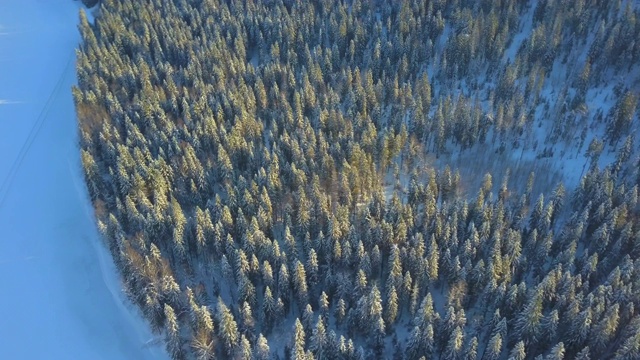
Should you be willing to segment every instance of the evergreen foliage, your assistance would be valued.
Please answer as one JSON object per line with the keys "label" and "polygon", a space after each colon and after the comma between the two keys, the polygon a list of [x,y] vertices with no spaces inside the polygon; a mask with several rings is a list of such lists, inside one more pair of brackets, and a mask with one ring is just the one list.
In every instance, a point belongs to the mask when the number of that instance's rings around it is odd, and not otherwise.
{"label": "evergreen foliage", "polygon": [[[460,164],[437,168],[426,156],[447,157],[453,150],[465,155],[481,144],[524,143],[534,130],[533,114],[542,102],[540,90],[553,65],[572,54],[572,44],[590,44],[588,55],[554,105],[551,141],[577,136],[572,132],[580,111],[567,97],[580,104],[591,86],[640,62],[640,12],[625,2],[580,0],[573,10],[556,1],[525,2],[467,1],[342,1],[104,0],[94,25],[81,13],[80,30],[83,41],[77,53],[78,87],[73,90],[78,115],[82,165],[98,223],[129,293],[155,330],[163,333],[169,354],[176,359],[251,358],[337,359],[397,358],[498,359],[639,358],[640,349],[640,253],[639,160],[634,157],[638,107],[638,89],[620,89],[605,119],[606,138],[583,139],[577,150],[591,159],[577,188],[562,185],[536,186],[534,173],[514,183],[506,176],[475,174],[476,182],[461,173]],[[531,5],[532,33],[510,58],[507,50]],[[612,145],[618,151],[615,163],[602,169],[598,161]],[[486,98],[477,98],[479,73],[490,83]],[[597,34],[589,41],[589,24],[598,24]]]}

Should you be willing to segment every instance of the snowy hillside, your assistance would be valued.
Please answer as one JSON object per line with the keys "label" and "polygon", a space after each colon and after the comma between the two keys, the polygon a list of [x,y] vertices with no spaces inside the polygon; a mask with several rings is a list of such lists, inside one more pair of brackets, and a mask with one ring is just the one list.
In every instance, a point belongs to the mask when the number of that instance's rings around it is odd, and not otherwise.
{"label": "snowy hillside", "polygon": [[330,359],[459,360],[640,358],[640,249],[639,165],[637,137],[640,60],[640,12],[635,1],[577,0],[572,8],[559,1],[367,1],[355,0],[243,2],[229,1],[106,0],[94,22],[80,17],[81,44],[77,53],[77,85],[72,91],[78,117],[81,163],[97,222],[129,294],[154,329],[165,334],[167,352],[175,359]]}
{"label": "snowy hillside", "polygon": [[[452,170],[459,170],[463,178],[473,178],[475,174],[491,173],[494,177],[501,178],[509,172],[510,186],[522,190],[531,171],[535,174],[534,193],[548,191],[561,181],[569,189],[575,189],[588,168],[589,160],[587,150],[594,139],[602,141],[603,147],[598,163],[601,168],[610,165],[615,161],[617,152],[624,142],[624,138],[614,144],[607,141],[607,118],[623,90],[633,93],[640,91],[640,64],[631,62],[622,70],[612,70],[599,63],[599,70],[604,67],[608,70],[594,75],[589,58],[600,58],[594,54],[603,31],[597,25],[587,26],[581,36],[562,34],[564,38],[555,45],[557,54],[546,70],[539,67],[529,69],[528,60],[535,37],[545,32],[540,20],[534,21],[535,9],[540,3],[529,1],[523,14],[518,20],[518,26],[500,63],[488,66],[478,65],[478,70],[461,77],[460,81],[446,82],[447,73],[438,66],[431,66],[428,71],[441,81],[434,81],[433,92],[436,96],[464,96],[469,103],[479,102],[494,126],[499,110],[495,97],[501,81],[511,74],[509,92],[524,101],[518,105],[527,110],[517,121],[522,133],[499,136],[490,131],[489,143],[477,143],[467,149],[448,141],[445,152],[436,159],[427,157],[427,161],[442,170],[448,165]],[[640,3],[622,1],[615,12],[620,23],[628,8],[635,10]],[[454,45],[456,41],[445,28],[441,50]],[[582,95],[578,86],[585,73],[589,84]],[[475,189],[479,186],[481,177],[476,177],[477,181],[466,184],[466,188]],[[637,130],[638,124],[634,121],[630,134]],[[532,83],[537,88],[531,96]],[[637,154],[637,143],[632,151]]]}
{"label": "snowy hillside", "polygon": [[161,347],[146,344],[153,336],[135,308],[126,303],[111,259],[97,235],[79,165],[75,116],[70,88],[75,81],[74,67],[76,47],[79,39],[77,28],[79,3],[68,0],[2,0],[0,4],[0,155],[0,226],[2,232],[0,246],[0,359],[157,359],[166,357]]}

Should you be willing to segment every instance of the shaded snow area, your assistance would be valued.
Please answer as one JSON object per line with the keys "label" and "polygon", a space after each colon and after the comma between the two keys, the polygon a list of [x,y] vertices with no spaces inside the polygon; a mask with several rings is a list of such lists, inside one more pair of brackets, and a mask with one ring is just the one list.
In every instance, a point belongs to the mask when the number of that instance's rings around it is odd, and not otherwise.
{"label": "shaded snow area", "polygon": [[[459,171],[462,179],[461,194],[465,196],[475,196],[485,173],[493,175],[494,185],[499,185],[504,178],[508,179],[509,190],[524,191],[530,173],[534,174],[533,194],[549,193],[560,181],[571,191],[579,185],[581,177],[588,170],[590,159],[587,153],[591,141],[597,139],[603,142],[603,149],[597,165],[602,168],[613,163],[626,135],[617,143],[613,144],[607,141],[607,119],[618,97],[615,89],[629,89],[637,94],[640,89],[640,64],[631,64],[621,73],[613,74],[611,69],[605,70],[599,80],[589,85],[581,105],[573,107],[572,103],[576,94],[575,80],[584,66],[587,54],[594,41],[598,27],[590,28],[586,41],[574,44],[571,40],[567,40],[558,47],[569,50],[556,57],[550,71],[542,78],[537,102],[523,104],[528,109],[525,118],[528,123],[520,136],[496,136],[493,130],[489,130],[486,143],[477,143],[465,150],[448,140],[444,154],[427,154],[423,160],[424,165],[433,167],[441,171],[448,165],[452,171]],[[496,109],[491,107],[487,100],[504,72],[510,66],[517,68],[513,63],[523,62],[523,48],[533,35],[535,28],[533,18],[537,2],[528,2],[528,8],[519,21],[518,29],[504,53],[498,71],[490,73],[485,69],[449,84],[433,81],[432,92],[438,95],[452,95],[454,100],[462,94],[472,102],[477,101],[492,121],[496,118]],[[522,75],[514,80],[514,89],[525,89],[527,77]],[[446,26],[439,44],[443,49],[449,40],[450,28]],[[631,130],[632,136],[639,131],[638,116],[636,112]],[[631,158],[637,158],[640,146],[635,141]],[[428,74],[438,74],[438,67],[432,64],[428,69]],[[408,176],[400,180],[402,188],[408,188]],[[472,90],[469,86],[471,82],[479,85]],[[436,105],[431,107],[431,116],[435,114]],[[391,197],[391,191],[387,191],[387,198]]]}
{"label": "shaded snow area", "polygon": [[527,39],[527,36],[531,33],[533,22],[533,17],[535,8],[535,4],[532,4],[528,9],[527,13],[523,17],[520,22],[520,28],[519,32],[515,35],[511,42],[510,46],[506,50],[504,56],[504,60],[509,62],[513,62],[516,56],[518,50]]}
{"label": "shaded snow area", "polygon": [[75,48],[80,40],[77,28],[79,2],[68,0],[1,0],[0,5],[0,151],[0,226],[2,233],[0,249],[0,359],[156,359],[167,358],[161,346],[135,308],[126,301],[117,273],[107,250],[98,237],[80,170],[74,108],[70,89],[75,80]]}

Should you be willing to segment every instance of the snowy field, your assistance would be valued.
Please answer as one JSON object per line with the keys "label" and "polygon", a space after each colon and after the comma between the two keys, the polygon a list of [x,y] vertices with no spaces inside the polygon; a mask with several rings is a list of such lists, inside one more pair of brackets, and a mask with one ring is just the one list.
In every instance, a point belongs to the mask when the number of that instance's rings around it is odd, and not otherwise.
{"label": "snowy field", "polygon": [[74,50],[79,40],[77,28],[79,3],[71,0],[0,0],[0,153],[0,290],[0,359],[160,359],[168,357],[136,309],[126,301],[110,256],[98,237],[80,171],[76,135],[76,124],[70,88],[75,81]]}

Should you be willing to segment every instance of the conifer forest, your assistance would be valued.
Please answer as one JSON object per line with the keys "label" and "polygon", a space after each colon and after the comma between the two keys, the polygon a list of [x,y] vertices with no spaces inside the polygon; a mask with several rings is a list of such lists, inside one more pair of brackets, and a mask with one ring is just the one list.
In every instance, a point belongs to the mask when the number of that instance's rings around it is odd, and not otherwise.
{"label": "conifer forest", "polygon": [[119,271],[124,290],[175,359],[433,359],[478,360],[640,359],[640,140],[640,3],[633,0],[396,0],[102,0],[94,21],[81,11],[76,69],[79,84],[72,90],[78,119],[82,167],[99,229]]}

